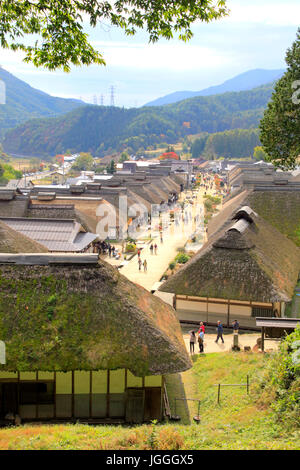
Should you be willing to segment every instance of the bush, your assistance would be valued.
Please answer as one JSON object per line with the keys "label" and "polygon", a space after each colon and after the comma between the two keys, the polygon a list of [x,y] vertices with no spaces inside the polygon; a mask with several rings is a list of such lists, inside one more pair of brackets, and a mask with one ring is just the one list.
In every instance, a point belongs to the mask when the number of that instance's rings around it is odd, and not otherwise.
{"label": "bush", "polygon": [[134,253],[136,250],[136,245],[133,243],[127,243],[126,248],[126,252],[130,253]]}
{"label": "bush", "polygon": [[190,258],[190,256],[184,253],[180,253],[176,256],[175,261],[176,261],[180,264],[184,264],[188,262]]}
{"label": "bush", "polygon": [[173,271],[174,270],[176,266],[176,262],[172,261],[174,262],[171,262],[169,265],[169,269]]}
{"label": "bush", "polygon": [[281,343],[278,353],[272,355],[265,368],[262,375],[258,376],[254,384],[254,391],[257,396],[257,403],[262,406],[270,406],[274,410],[277,421],[286,427],[295,428],[300,426],[300,365],[300,326]]}

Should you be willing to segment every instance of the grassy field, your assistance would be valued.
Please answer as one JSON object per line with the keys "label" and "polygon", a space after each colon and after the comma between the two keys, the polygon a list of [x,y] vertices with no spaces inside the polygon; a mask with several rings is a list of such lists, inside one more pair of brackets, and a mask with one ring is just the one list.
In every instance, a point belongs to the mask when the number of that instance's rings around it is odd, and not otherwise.
{"label": "grassy field", "polygon": [[268,356],[249,353],[215,353],[201,356],[195,356],[193,368],[185,373],[167,377],[167,386],[173,415],[175,398],[201,399],[201,424],[193,423],[193,418],[197,413],[197,406],[195,402],[178,402],[176,413],[182,417],[180,422],[146,425],[133,427],[117,426],[89,426],[80,424],[72,425],[27,425],[16,428],[7,428],[0,430],[0,449],[105,449],[109,450],[138,449],[176,450],[205,449],[258,449],[263,450],[300,449],[300,434],[291,429],[289,434],[274,422],[272,411],[260,407],[251,393],[247,395],[246,388],[234,388],[226,387],[222,388],[220,405],[217,404],[217,390],[216,383],[244,383],[248,374],[253,381],[255,373],[263,368]]}

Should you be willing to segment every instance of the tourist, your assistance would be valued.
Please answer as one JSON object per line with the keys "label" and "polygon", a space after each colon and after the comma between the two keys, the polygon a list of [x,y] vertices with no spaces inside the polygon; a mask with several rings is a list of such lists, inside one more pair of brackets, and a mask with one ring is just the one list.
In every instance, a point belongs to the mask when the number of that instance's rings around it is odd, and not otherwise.
{"label": "tourist", "polygon": [[140,257],[139,256],[138,261],[139,271],[141,271],[142,261]]}
{"label": "tourist", "polygon": [[193,354],[194,352],[194,347],[196,342],[196,338],[195,331],[193,331],[193,330],[189,332],[190,336],[190,354]]}
{"label": "tourist", "polygon": [[154,251],[155,255],[157,255],[157,251],[158,247],[156,243],[155,243],[154,247]]}
{"label": "tourist", "polygon": [[154,249],[153,244],[151,244],[150,249],[151,254],[153,255],[153,251]]}
{"label": "tourist", "polygon": [[109,257],[111,257],[112,249],[111,245],[109,243],[108,245]]}
{"label": "tourist", "polygon": [[218,343],[218,340],[221,338],[223,344],[224,344],[223,333],[223,327],[220,321],[218,321],[217,324],[217,338],[215,342]]}
{"label": "tourist", "polygon": [[202,353],[204,352],[204,334],[203,330],[199,330],[198,339],[199,348],[199,352]]}
{"label": "tourist", "polygon": [[147,272],[147,262],[145,258],[143,265],[144,267],[144,272]]}
{"label": "tourist", "polygon": [[163,243],[163,236],[161,231],[160,236],[160,242]]}
{"label": "tourist", "polygon": [[232,323],[233,327],[233,332],[234,334],[238,334],[239,328],[239,324],[237,320],[234,320],[233,325]]}
{"label": "tourist", "polygon": [[138,249],[137,253],[139,258],[140,258],[141,253],[141,249]]}
{"label": "tourist", "polygon": [[200,333],[200,331],[203,331],[204,335],[205,333],[205,327],[203,322],[200,322],[199,330],[198,333]]}

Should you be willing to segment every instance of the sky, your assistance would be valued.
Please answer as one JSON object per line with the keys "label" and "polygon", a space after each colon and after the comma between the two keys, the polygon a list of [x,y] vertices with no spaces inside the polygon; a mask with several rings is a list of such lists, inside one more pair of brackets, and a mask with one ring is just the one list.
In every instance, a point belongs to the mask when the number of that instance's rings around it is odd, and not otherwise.
{"label": "sky", "polygon": [[111,105],[111,87],[114,86],[115,106],[136,107],[172,92],[185,90],[198,91],[211,86],[220,84],[224,81],[248,70],[259,68],[270,69],[285,68],[285,52],[295,39],[300,17],[300,0],[227,0],[230,16],[208,24],[199,22],[192,27],[194,37],[187,43],[174,39],[170,41],[162,40],[153,45],[148,43],[147,35],[142,31],[133,37],[126,37],[122,31],[107,25],[98,26],[94,29],[88,28],[89,38],[94,47],[102,53],[106,61],[106,66],[75,67],[67,74],[61,71],[51,72],[23,63],[21,54],[0,49],[0,63],[4,68],[32,86],[55,96],[80,98],[87,102],[93,102],[95,95],[99,105],[103,94],[103,105]]}

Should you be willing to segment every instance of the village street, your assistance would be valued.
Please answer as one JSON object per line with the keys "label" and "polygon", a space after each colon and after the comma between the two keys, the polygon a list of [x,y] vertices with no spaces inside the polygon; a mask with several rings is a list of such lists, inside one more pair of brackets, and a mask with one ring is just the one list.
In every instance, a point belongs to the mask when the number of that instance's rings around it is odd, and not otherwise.
{"label": "village street", "polygon": [[[178,249],[184,247],[186,243],[190,238],[193,229],[188,228],[181,219],[178,225],[171,221],[167,230],[163,232],[163,240],[161,243],[160,232],[152,233],[152,241],[148,242],[137,241],[137,248],[141,247],[141,258],[142,262],[147,261],[147,272],[144,272],[143,265],[139,271],[138,260],[137,254],[128,262],[123,262],[123,255],[121,261],[106,257],[106,261],[116,266],[122,264],[124,265],[120,268],[120,272],[130,280],[150,291],[157,282],[159,282],[169,265],[174,259],[178,253]],[[196,213],[203,209],[203,187],[196,193],[192,205],[190,206],[192,219],[197,215]],[[152,254],[150,249],[151,243],[153,245],[157,244],[157,254]],[[181,194],[181,203],[185,200],[187,196],[191,196],[192,192]],[[200,249],[201,245],[196,248]]]}

